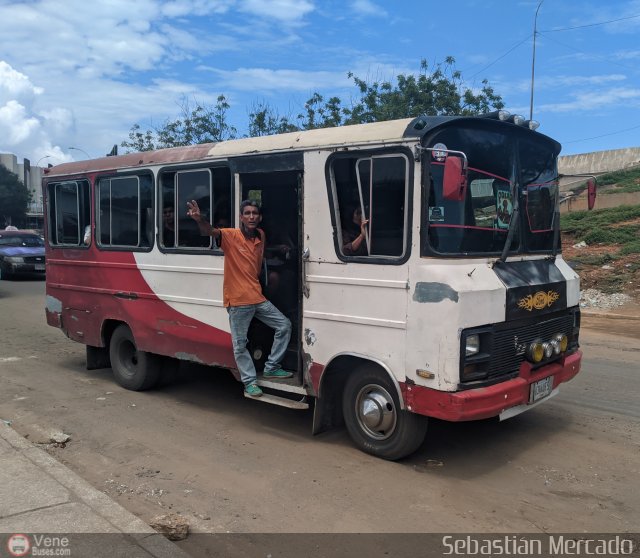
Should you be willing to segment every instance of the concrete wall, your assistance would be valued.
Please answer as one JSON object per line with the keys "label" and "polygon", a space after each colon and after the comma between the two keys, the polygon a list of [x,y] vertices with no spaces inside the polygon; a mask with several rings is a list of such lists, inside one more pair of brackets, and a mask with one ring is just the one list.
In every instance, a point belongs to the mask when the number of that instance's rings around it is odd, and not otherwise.
{"label": "concrete wall", "polygon": [[582,154],[564,156],[560,156],[558,162],[559,172],[562,174],[583,174],[587,173],[600,174],[615,171],[640,164],[640,147],[601,151]]}
{"label": "concrete wall", "polygon": [[[640,205],[640,192],[635,192],[631,193],[626,193],[599,195],[596,198],[594,209],[601,209],[615,207],[622,205]],[[588,210],[587,198],[584,194],[579,196],[570,198],[559,206],[561,213]]]}

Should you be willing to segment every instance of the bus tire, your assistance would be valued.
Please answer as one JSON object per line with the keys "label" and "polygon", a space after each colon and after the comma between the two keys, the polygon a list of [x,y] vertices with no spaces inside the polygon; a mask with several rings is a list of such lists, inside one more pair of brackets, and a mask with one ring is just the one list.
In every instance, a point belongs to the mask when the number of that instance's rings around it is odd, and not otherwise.
{"label": "bus tire", "polygon": [[127,325],[121,324],[114,331],[111,337],[109,354],[112,368],[115,379],[118,384],[126,389],[137,391],[147,390],[155,386],[159,379],[160,367],[157,358],[153,354],[137,350],[133,335]]}
{"label": "bus tire", "polygon": [[414,452],[424,441],[427,428],[427,418],[401,409],[396,388],[384,371],[372,365],[365,365],[354,371],[347,380],[343,397],[343,411],[346,427],[356,446],[364,452],[389,460],[397,460]]}

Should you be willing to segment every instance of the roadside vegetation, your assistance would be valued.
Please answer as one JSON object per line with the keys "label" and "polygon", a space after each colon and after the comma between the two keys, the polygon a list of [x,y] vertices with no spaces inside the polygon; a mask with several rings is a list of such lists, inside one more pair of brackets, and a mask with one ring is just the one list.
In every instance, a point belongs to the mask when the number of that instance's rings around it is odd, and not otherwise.
{"label": "roadside vegetation", "polygon": [[625,193],[636,192],[640,191],[640,165],[631,169],[617,171],[603,175],[597,179],[599,184],[604,187],[613,185],[613,187],[603,189],[603,194]]}
{"label": "roadside vegetation", "polygon": [[577,243],[583,241],[588,245],[603,244],[619,246],[620,254],[640,253],[640,205],[623,205],[618,207],[589,211],[578,211],[565,214],[561,217],[561,228],[563,232],[571,235]]}
{"label": "roadside vegetation", "polygon": [[589,211],[575,211],[561,216],[561,227],[563,239],[563,254],[568,263],[581,275],[582,289],[593,288],[609,294],[622,292],[636,299],[640,298],[640,205],[623,205],[618,207]]}

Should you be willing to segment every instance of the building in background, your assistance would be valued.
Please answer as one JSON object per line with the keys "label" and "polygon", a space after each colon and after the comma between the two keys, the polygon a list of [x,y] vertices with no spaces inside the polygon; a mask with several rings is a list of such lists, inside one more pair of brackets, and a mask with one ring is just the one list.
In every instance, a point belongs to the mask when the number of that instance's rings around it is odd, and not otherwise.
{"label": "building in background", "polygon": [[28,206],[26,216],[26,228],[30,228],[40,230],[44,229],[43,204],[43,200],[41,186],[43,172],[43,168],[31,165],[29,159],[24,159],[22,163],[18,163],[18,159],[15,155],[7,153],[0,153],[0,164],[19,177],[21,181],[25,184],[31,196],[31,200]]}

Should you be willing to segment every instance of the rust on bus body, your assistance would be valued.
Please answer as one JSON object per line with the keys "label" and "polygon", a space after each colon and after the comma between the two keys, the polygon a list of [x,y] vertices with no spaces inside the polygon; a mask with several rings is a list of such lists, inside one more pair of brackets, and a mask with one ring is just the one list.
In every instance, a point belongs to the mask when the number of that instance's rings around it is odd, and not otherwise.
{"label": "rust on bus body", "polygon": [[44,170],[47,176],[57,176],[81,174],[118,169],[118,170],[162,164],[196,161],[207,157],[208,153],[215,144],[211,143],[132,153],[116,156],[111,156],[60,164]]}

